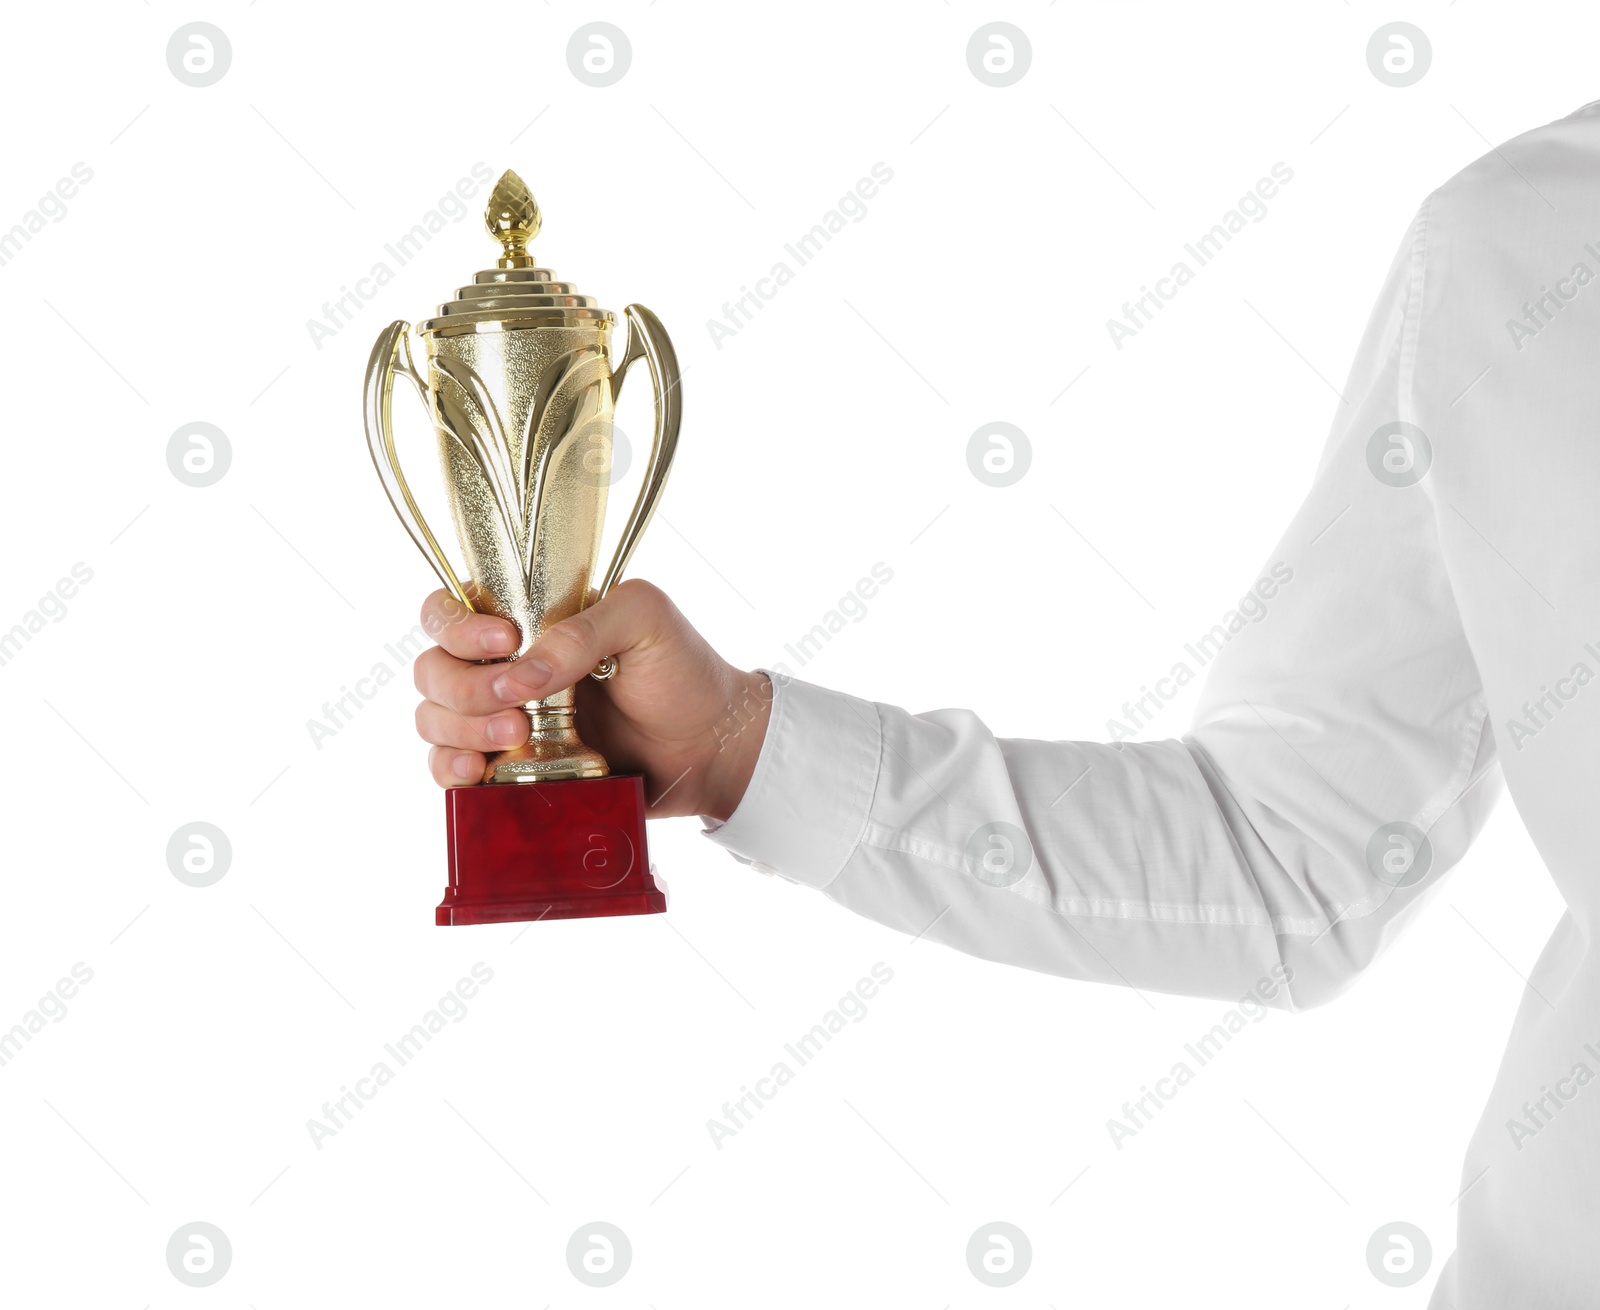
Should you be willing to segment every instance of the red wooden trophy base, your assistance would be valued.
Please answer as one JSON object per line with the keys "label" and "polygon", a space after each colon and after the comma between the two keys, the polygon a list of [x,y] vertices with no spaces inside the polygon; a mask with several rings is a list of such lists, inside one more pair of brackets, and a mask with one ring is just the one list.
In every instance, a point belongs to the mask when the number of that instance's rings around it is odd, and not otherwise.
{"label": "red wooden trophy base", "polygon": [[666,895],[650,869],[646,844],[644,786],[640,775],[612,775],[604,778],[517,784],[507,783],[451,788],[445,792],[449,855],[449,885],[435,915],[440,926],[659,913],[666,910]]}

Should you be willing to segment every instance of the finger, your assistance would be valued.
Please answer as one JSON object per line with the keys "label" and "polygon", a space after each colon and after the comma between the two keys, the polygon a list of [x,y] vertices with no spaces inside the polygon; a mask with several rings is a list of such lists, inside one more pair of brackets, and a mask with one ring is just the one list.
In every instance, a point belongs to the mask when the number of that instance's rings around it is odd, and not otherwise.
{"label": "finger", "polygon": [[509,709],[487,717],[465,716],[446,706],[432,701],[423,701],[418,705],[415,716],[417,732],[426,741],[436,746],[479,752],[504,750],[527,741],[532,729],[525,711]]}
{"label": "finger", "polygon": [[415,687],[426,699],[448,707],[460,714],[471,716],[489,715],[506,707],[507,702],[495,694],[493,684],[502,666],[474,664],[457,658],[436,645],[423,651],[413,664]]}
{"label": "finger", "polygon": [[605,597],[578,614],[549,627],[526,656],[494,672],[492,688],[502,705],[549,696],[576,683],[608,655],[621,655],[642,645],[659,627],[667,600],[664,594],[650,584],[635,580],[618,585]]}
{"label": "finger", "polygon": [[469,609],[447,591],[440,589],[430,594],[422,605],[421,620],[425,632],[449,653],[461,659],[497,658],[512,654],[521,642],[515,625],[504,619]]}
{"label": "finger", "polygon": [[487,765],[484,755],[478,752],[460,751],[451,748],[436,746],[431,749],[429,759],[430,771],[436,783],[445,788],[474,785],[483,780]]}

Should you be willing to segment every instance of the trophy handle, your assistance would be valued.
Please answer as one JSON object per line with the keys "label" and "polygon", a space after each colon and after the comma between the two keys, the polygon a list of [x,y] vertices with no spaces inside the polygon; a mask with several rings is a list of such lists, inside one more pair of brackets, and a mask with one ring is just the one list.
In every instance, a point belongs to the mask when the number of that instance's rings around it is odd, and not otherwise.
{"label": "trophy handle", "polygon": [[415,370],[411,358],[409,340],[410,323],[395,320],[377,339],[370,357],[365,380],[365,427],[370,454],[392,508],[412,539],[450,593],[470,610],[475,608],[413,498],[399,464],[392,431],[392,399],[396,372],[409,378],[426,404],[427,386]]}
{"label": "trophy handle", "polygon": [[647,361],[654,389],[654,428],[650,458],[636,502],[626,522],[614,554],[596,594],[597,599],[605,596],[621,577],[660,500],[674,458],[681,420],[680,374],[674,348],[660,320],[646,307],[633,303],[624,312],[629,325],[628,342],[619,364],[612,370],[613,403],[632,364],[642,356]]}

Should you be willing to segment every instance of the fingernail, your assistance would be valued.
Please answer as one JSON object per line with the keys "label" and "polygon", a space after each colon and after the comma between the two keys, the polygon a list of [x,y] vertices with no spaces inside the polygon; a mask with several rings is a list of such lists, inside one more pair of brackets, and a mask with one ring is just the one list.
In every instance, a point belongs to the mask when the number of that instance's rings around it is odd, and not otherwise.
{"label": "fingernail", "polygon": [[550,679],[553,671],[549,665],[539,660],[527,659],[519,662],[509,671],[499,676],[493,683],[494,693],[504,700],[521,700],[527,698]]}
{"label": "fingernail", "polygon": [[497,716],[489,721],[487,732],[490,740],[499,745],[509,746],[527,737],[528,731],[527,716],[518,710],[514,715]]}
{"label": "fingernail", "polygon": [[512,652],[516,646],[515,636],[501,627],[491,626],[480,634],[480,645],[485,652],[491,654],[506,654]]}
{"label": "fingernail", "polygon": [[480,767],[475,756],[467,754],[462,754],[457,756],[452,769],[454,776],[463,779],[474,779],[478,777],[480,772]]}

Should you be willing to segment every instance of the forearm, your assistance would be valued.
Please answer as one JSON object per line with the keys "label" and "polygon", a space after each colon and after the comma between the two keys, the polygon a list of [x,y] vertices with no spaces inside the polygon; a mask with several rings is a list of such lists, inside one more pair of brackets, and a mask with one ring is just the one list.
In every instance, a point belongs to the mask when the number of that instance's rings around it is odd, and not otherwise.
{"label": "forearm", "polygon": [[945,711],[920,717],[792,680],[776,679],[771,723],[745,801],[713,838],[741,857],[815,888],[861,915],[977,956],[1064,976],[1166,991],[1230,997],[1252,986],[1278,963],[1274,929],[1194,758],[1180,742],[1120,748],[1072,742],[999,741],[968,711]]}
{"label": "forearm", "polygon": [[[1301,823],[1274,814],[1223,774],[1201,743],[1191,740],[1116,745],[997,739],[967,710],[916,716],[792,680],[776,679],[771,722],[744,801],[712,838],[741,857],[815,888],[859,914],[974,955],[1049,973],[1158,991],[1231,998],[1256,988],[1263,979],[1300,977],[1273,1000],[1284,1006],[1314,1004],[1337,993],[1387,942],[1396,915],[1424,889],[1388,885],[1373,876],[1364,856],[1372,818],[1326,790],[1308,769],[1285,781],[1275,808],[1288,810],[1290,793],[1300,796]],[[1467,841],[1479,815],[1470,803],[1435,833],[1440,874]],[[1288,772],[1271,754],[1288,751],[1264,723],[1252,749],[1266,771]],[[1460,786],[1477,776],[1463,765]]]}

